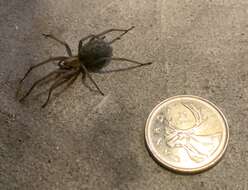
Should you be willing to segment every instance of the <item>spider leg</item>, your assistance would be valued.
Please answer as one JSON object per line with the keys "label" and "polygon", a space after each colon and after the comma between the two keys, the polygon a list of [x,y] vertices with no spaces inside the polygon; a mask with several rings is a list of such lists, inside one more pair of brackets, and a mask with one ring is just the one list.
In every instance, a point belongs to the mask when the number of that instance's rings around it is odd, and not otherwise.
{"label": "spider leg", "polygon": [[107,43],[111,44],[118,40],[120,40],[122,36],[123,36],[127,33],[134,28],[134,26],[124,31],[122,34],[117,37],[113,39],[109,42]]}
{"label": "spider leg", "polygon": [[133,60],[125,58],[112,57],[111,60],[121,61],[125,61],[130,62],[136,64],[140,66],[143,66],[152,64],[152,62],[143,63]]}
{"label": "spider leg", "polygon": [[19,100],[20,102],[24,101],[24,100],[32,91],[36,86],[44,80],[50,77],[55,74],[63,73],[66,71],[64,70],[57,70],[52,72],[51,72],[45,76],[33,83],[33,85],[31,87],[23,97]]}
{"label": "spider leg", "polygon": [[72,52],[70,46],[64,41],[60,40],[53,35],[51,34],[42,34],[45,38],[49,38],[54,40],[61,44],[61,45],[65,46],[67,53],[69,56],[72,56]]}
{"label": "spider leg", "polygon": [[86,72],[85,74],[84,70],[82,70],[82,82],[86,88],[87,88],[91,91],[93,91],[95,90],[91,88],[86,82]]}
{"label": "spider leg", "polygon": [[81,66],[84,71],[86,75],[87,77],[88,75],[88,77],[92,82],[97,89],[100,93],[100,94],[104,96],[104,94],[93,79],[87,69],[84,65],[85,64],[81,64]]}
{"label": "spider leg", "polygon": [[[49,93],[47,99],[43,105],[42,106],[43,109],[47,104],[48,103],[51,96],[53,90],[60,86],[68,81],[77,73],[78,73],[78,70],[75,71],[75,70],[72,72],[66,73],[57,79],[57,81],[55,81],[51,87],[50,86]],[[74,79],[73,83],[75,81]]]}
{"label": "spider leg", "polygon": [[74,83],[78,77],[80,73],[80,69],[74,76],[74,78],[73,76],[67,85],[66,89]]}
{"label": "spider leg", "polygon": [[48,63],[52,61],[62,61],[66,59],[68,57],[62,56],[58,56],[60,57],[56,57],[50,58],[42,62],[37,64],[38,65],[31,66],[25,74],[23,78],[21,79],[19,83],[21,84],[23,81],[28,75],[32,70],[38,67]]}
{"label": "spider leg", "polygon": [[133,26],[127,29],[114,29],[116,28],[109,29],[100,33],[96,35],[95,36],[95,37],[99,37],[108,33],[116,31],[125,32],[118,37],[120,37],[127,33],[129,31],[133,29],[135,27]]}
{"label": "spider leg", "polygon": [[149,65],[153,63],[151,62],[143,63],[133,60],[124,58],[110,57],[103,57],[96,61],[96,65],[99,62],[105,61],[109,61],[113,60],[118,61],[125,61],[130,62],[136,64],[136,66],[133,66],[125,68],[118,69],[106,71],[98,71],[98,73],[104,73],[117,72],[129,70],[143,66]]}
{"label": "spider leg", "polygon": [[129,31],[133,29],[135,27],[133,26],[127,29],[116,29],[114,28],[106,30],[100,33],[95,35],[93,34],[91,34],[83,38],[79,41],[79,45],[78,48],[79,50],[82,45],[83,41],[88,40],[86,39],[93,38],[91,39],[97,38],[103,36],[102,40],[103,39],[106,37],[102,35],[104,35],[110,32],[116,31],[125,32],[118,37],[112,40],[110,43],[112,43],[117,40],[118,40]]}
{"label": "spider leg", "polygon": [[86,79],[86,75],[84,70],[82,68],[82,82],[84,83]]}

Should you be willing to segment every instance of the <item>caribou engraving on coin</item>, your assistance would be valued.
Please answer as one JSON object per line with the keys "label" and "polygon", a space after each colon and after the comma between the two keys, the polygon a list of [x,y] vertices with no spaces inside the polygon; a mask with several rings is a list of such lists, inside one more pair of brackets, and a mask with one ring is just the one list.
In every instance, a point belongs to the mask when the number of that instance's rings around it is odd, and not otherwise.
{"label": "caribou engraving on coin", "polygon": [[[166,144],[170,149],[177,148],[181,148],[185,150],[191,160],[196,162],[200,162],[211,155],[216,149],[221,135],[221,133],[217,133],[204,135],[198,135],[196,132],[202,128],[207,127],[203,124],[209,119],[203,115],[200,110],[195,107],[192,103],[180,103],[193,115],[195,122],[191,127],[187,129],[181,129],[174,124],[172,116],[170,116],[168,107],[167,112],[165,117],[165,124],[164,129],[165,133],[164,136]],[[179,116],[178,119],[180,124],[183,125],[187,120],[187,112],[179,112]]]}

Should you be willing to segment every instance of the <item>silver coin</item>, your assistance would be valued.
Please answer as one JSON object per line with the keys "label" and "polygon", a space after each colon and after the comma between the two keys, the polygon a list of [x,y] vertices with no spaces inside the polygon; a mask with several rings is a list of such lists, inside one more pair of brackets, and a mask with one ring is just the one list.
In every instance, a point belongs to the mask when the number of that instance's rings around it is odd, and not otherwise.
{"label": "silver coin", "polygon": [[187,172],[191,173],[196,172],[200,172],[213,166],[218,162],[225,152],[228,143],[229,135],[229,130],[227,121],[219,108],[209,101],[199,97],[193,96],[183,95],[169,98],[156,106],[150,114],[147,121],[145,129],[145,137],[148,149],[152,155],[160,164],[178,172]]}

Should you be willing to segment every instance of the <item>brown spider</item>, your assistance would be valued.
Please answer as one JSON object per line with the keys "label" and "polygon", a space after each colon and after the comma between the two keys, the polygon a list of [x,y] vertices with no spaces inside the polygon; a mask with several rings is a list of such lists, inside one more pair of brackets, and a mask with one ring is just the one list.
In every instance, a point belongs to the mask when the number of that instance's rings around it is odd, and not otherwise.
{"label": "brown spider", "polygon": [[[135,27],[133,26],[128,29],[110,29],[96,35],[91,34],[83,38],[79,41],[78,50],[78,55],[73,56],[71,49],[67,43],[58,39],[54,36],[50,34],[43,34],[44,37],[53,39],[54,40],[65,46],[68,56],[63,56],[53,57],[46,60],[36,65],[30,67],[21,80],[20,85],[32,70],[38,67],[51,62],[57,61],[58,66],[59,68],[36,81],[26,93],[19,101],[23,101],[31,92],[36,86],[46,79],[52,76],[56,76],[56,80],[50,87],[47,99],[42,106],[44,108],[47,104],[49,100],[53,90],[58,87],[67,82],[69,86],[76,80],[80,73],[82,73],[82,79],[89,78],[100,93],[104,96],[104,94],[93,79],[90,74],[90,72],[98,72],[112,60],[121,61],[125,61],[130,62],[136,64],[136,66],[130,67],[134,68],[143,66],[151,64],[151,62],[146,63],[142,63],[132,60],[124,58],[114,57],[112,53],[113,51],[111,44],[118,40],[129,31]],[[122,34],[108,42],[104,40],[106,34],[114,31],[118,31],[122,32]],[[115,70],[116,71],[126,70],[130,68],[123,69]],[[84,40],[88,40],[87,43],[83,44]]]}

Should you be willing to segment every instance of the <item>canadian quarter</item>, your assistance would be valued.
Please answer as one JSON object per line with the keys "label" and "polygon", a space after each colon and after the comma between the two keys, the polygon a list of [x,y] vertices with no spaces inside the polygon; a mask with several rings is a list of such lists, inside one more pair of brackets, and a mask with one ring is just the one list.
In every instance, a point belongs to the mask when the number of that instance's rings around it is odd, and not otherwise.
{"label": "canadian quarter", "polygon": [[147,120],[145,130],[145,136],[147,147],[152,155],[160,164],[178,172],[196,173],[207,169],[215,165],[223,155],[227,147],[229,136],[229,129],[225,117],[218,107],[209,101],[200,97],[185,95],[175,96],[165,100],[156,106],[150,114]]}

